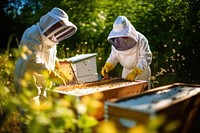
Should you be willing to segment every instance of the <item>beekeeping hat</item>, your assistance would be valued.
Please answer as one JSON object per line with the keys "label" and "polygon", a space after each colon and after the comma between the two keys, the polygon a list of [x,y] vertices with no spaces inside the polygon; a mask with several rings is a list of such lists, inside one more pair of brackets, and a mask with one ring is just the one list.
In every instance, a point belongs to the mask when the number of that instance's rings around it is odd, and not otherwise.
{"label": "beekeeping hat", "polygon": [[113,41],[113,38],[120,37],[128,37],[134,39],[137,43],[138,35],[138,34],[136,30],[132,24],[130,22],[125,16],[118,16],[116,20],[115,20],[113,24],[113,28],[109,34],[107,40],[108,38],[108,40],[111,44],[115,43]]}
{"label": "beekeeping hat", "polygon": [[62,9],[55,7],[49,12],[40,18],[40,22],[38,22],[38,24],[43,34],[49,39],[54,38],[54,41],[58,41],[59,42],[70,37],[71,36],[77,31],[77,27],[71,22],[70,23],[68,15],[62,10]]}

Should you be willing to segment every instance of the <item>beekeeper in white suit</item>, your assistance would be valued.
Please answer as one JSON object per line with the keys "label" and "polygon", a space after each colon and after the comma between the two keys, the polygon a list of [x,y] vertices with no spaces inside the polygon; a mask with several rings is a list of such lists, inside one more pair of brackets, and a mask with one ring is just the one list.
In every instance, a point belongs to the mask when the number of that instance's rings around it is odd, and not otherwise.
{"label": "beekeeper in white suit", "polygon": [[110,33],[107,39],[112,44],[111,51],[110,55],[100,73],[104,76],[109,72],[114,69],[118,62],[119,63],[123,66],[122,78],[124,78],[131,81],[138,80],[144,80],[149,82],[149,89],[150,87],[150,79],[151,73],[150,66],[152,59],[152,54],[149,46],[148,41],[144,35],[137,31],[127,18],[124,16],[118,16],[113,25],[113,28]]}
{"label": "beekeeper in white suit", "polygon": [[51,85],[46,83],[46,78],[43,74],[45,70],[49,75],[51,79],[57,79],[61,84],[65,84],[66,79],[63,79],[59,74],[54,71],[57,58],[56,56],[57,50],[56,48],[58,43],[63,40],[68,38],[74,34],[77,30],[77,28],[74,24],[70,22],[67,14],[61,9],[55,7],[49,12],[41,17],[39,22],[35,25],[32,26],[25,30],[21,40],[19,48],[27,47],[29,52],[25,52],[25,57],[20,57],[16,64],[14,75],[14,80],[17,93],[21,93],[23,91],[22,82],[24,79],[28,83],[30,82],[26,80],[25,75],[30,74],[34,82],[29,84],[26,88],[30,90],[36,91],[37,93],[33,99],[37,102],[42,98],[46,96],[46,89]]}

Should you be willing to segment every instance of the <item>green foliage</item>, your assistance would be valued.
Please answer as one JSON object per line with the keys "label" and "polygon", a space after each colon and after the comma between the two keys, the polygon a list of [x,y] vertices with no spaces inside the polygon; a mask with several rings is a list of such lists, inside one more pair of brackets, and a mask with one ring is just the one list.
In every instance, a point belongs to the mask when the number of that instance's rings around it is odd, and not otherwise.
{"label": "green foliage", "polygon": [[[98,122],[94,117],[87,115],[87,107],[80,102],[79,103],[75,97],[71,97],[66,95],[61,98],[59,94],[58,96],[55,92],[50,92],[50,93],[47,98],[47,100],[39,105],[32,101],[34,100],[30,97],[33,97],[33,93],[32,93],[27,90],[23,94],[19,95],[16,97],[11,98],[9,104],[7,105],[10,110],[12,111],[16,110],[18,106],[22,109],[23,113],[19,118],[20,118],[20,123],[24,124],[26,128],[22,130],[29,132],[62,132],[76,132],[80,131],[87,132],[91,132],[92,127],[97,126]],[[86,110],[81,112],[80,110]],[[77,106],[82,106],[80,107]]]}
{"label": "green foliage", "polygon": [[[16,57],[15,53],[16,51],[14,50],[9,52],[7,51],[6,51],[1,54],[0,55],[0,60],[1,64],[0,69],[0,104],[0,131],[8,131],[10,132],[15,129],[17,131],[19,130],[17,125],[18,121],[16,117],[14,117],[18,115],[17,114],[16,112],[9,112],[7,108],[6,108],[10,98],[15,95],[15,91],[13,81],[13,74],[15,57]],[[4,128],[1,128],[2,127],[3,127],[2,125],[11,123],[12,121],[12,127],[10,127],[4,126]],[[7,116],[11,115],[10,116],[10,117]]]}
{"label": "green foliage", "polygon": [[[142,32],[146,35],[149,40],[150,45],[154,56],[153,61],[151,67],[154,75],[160,68],[163,68],[167,71],[161,84],[164,84],[174,82],[182,82],[199,83],[199,77],[195,74],[197,70],[196,65],[192,65],[195,67],[195,71],[191,66],[191,64],[197,64],[199,55],[195,51],[199,49],[199,46],[197,46],[197,37],[193,38],[199,33],[194,32],[190,34],[191,28],[194,26],[189,26],[192,21],[194,25],[198,25],[199,22],[189,17],[191,13],[192,14],[196,14],[196,18],[200,18],[197,12],[190,12],[190,8],[194,7],[196,11],[199,7],[193,6],[194,2],[192,1],[179,0],[177,1],[170,0],[166,1],[160,1],[152,0],[147,2],[153,6],[153,7],[146,12],[145,15],[137,15],[138,22],[147,22],[145,23],[137,23],[135,26],[142,30]],[[194,40],[196,43],[193,43]],[[198,29],[200,28],[195,27]]]}

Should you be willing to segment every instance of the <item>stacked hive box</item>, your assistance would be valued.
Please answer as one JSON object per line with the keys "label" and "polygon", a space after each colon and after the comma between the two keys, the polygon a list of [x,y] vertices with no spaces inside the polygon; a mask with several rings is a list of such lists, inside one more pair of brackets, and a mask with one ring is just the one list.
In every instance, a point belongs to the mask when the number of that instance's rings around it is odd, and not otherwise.
{"label": "stacked hive box", "polygon": [[94,53],[90,53],[92,54],[83,54],[72,57],[67,59],[67,60],[72,62],[73,68],[76,75],[80,83],[81,82],[86,82],[97,81],[98,79],[97,67],[96,62],[96,55],[98,54]]}

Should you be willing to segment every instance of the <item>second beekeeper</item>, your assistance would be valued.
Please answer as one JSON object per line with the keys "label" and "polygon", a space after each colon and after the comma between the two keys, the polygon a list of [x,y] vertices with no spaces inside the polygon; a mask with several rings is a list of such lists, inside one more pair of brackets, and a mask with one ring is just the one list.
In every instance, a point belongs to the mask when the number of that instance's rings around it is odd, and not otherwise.
{"label": "second beekeeper", "polygon": [[119,63],[123,66],[122,78],[133,81],[136,80],[144,80],[149,82],[149,88],[150,86],[150,81],[151,71],[150,66],[152,59],[152,53],[149,46],[147,38],[144,35],[137,31],[127,18],[124,16],[118,16],[116,20],[115,20],[113,24],[113,28],[110,33],[107,39],[112,44],[110,56],[108,58],[102,70],[101,69],[101,74],[104,76],[112,70],[114,69],[118,62]]}

